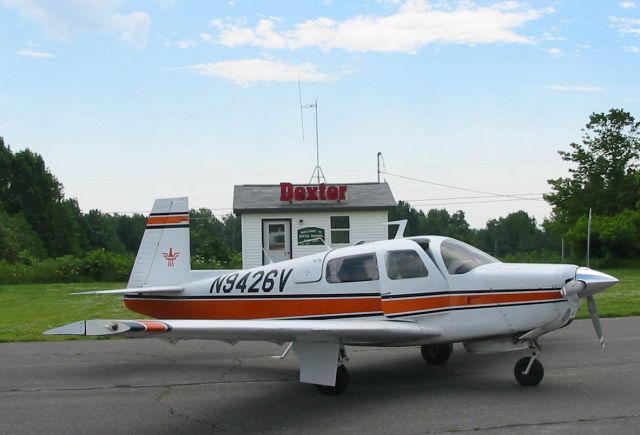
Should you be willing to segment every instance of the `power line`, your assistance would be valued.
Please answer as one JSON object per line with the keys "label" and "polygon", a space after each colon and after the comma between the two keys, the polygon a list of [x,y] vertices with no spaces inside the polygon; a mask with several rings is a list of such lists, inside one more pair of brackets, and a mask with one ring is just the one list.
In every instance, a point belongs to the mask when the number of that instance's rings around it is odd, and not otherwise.
{"label": "power line", "polygon": [[[485,195],[481,196],[469,196],[451,197],[435,198],[413,199],[402,200],[406,202],[419,201],[441,201],[448,200],[471,199],[476,199],[491,198],[495,195]],[[515,197],[522,197],[536,195],[543,195],[549,192],[541,192],[537,193],[516,193],[511,195]],[[521,198],[524,199],[531,199],[529,198]]]}
{"label": "power line", "polygon": [[490,200],[484,201],[468,201],[458,202],[436,203],[423,204],[415,203],[411,205],[414,206],[431,207],[438,206],[454,205],[477,204],[487,203],[506,202],[513,202],[517,201],[528,200],[532,198],[511,198],[509,199]]}
{"label": "power line", "polygon": [[[505,194],[501,194],[467,188],[455,186],[439,183],[429,181],[387,172],[383,171],[381,173],[399,178],[419,182],[426,184],[442,187],[458,190],[489,195],[495,197],[500,197],[513,198],[522,200],[525,198],[521,198],[514,195]],[[526,200],[543,201],[543,199],[533,198],[526,198]]]}

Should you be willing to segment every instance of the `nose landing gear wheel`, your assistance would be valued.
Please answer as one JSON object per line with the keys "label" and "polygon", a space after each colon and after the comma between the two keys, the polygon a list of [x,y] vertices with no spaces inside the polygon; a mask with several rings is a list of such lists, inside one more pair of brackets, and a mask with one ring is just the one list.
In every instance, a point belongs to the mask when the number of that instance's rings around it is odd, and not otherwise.
{"label": "nose landing gear wheel", "polygon": [[[514,374],[517,381],[523,386],[536,386],[541,382],[544,376],[544,369],[539,360],[535,359],[531,363],[531,357],[522,357],[516,364],[514,368]],[[529,365],[530,365],[528,373],[525,373]]]}
{"label": "nose landing gear wheel", "polygon": [[444,343],[446,344],[425,345],[421,346],[421,353],[424,360],[430,365],[441,365],[445,363],[449,358],[453,350],[453,343]]}
{"label": "nose landing gear wheel", "polygon": [[346,389],[349,383],[349,373],[344,365],[338,365],[336,373],[336,382],[335,386],[317,385],[316,386],[320,393],[327,395],[339,395],[343,393]]}

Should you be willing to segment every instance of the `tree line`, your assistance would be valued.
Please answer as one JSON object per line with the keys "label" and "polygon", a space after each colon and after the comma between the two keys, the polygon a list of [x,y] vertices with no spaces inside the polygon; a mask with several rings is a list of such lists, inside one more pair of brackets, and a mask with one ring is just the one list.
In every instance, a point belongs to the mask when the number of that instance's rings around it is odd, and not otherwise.
{"label": "tree line", "polygon": [[[401,200],[389,214],[389,220],[408,219],[405,235],[434,234],[455,237],[507,261],[560,261],[562,244],[566,247],[564,260],[582,264],[586,247],[588,216],[590,208],[593,214],[591,251],[595,260],[610,264],[636,262],[640,255],[640,176],[638,165],[640,154],[640,125],[631,114],[621,109],[612,109],[607,113],[593,113],[584,127],[581,143],[571,143],[569,151],[559,150],[560,157],[571,164],[568,177],[548,180],[552,191],[543,197],[552,205],[552,215],[540,224],[523,210],[488,221],[483,229],[471,229],[462,211],[451,213],[444,209],[432,209],[424,212]],[[104,213],[98,210],[82,213],[75,199],[65,198],[63,186],[49,170],[41,156],[27,149],[14,153],[0,136],[0,282],[16,282],[22,280],[55,280],[50,277],[86,279],[126,279],[146,225],[146,217],[140,214],[129,215]],[[190,211],[192,264],[194,268],[233,268],[241,266],[240,218],[231,214],[218,217],[210,210],[202,208]]]}

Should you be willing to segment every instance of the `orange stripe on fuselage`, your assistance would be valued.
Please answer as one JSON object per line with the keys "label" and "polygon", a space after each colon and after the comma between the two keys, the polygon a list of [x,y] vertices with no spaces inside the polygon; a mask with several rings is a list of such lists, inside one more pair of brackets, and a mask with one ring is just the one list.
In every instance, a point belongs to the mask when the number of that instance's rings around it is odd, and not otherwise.
{"label": "orange stripe on fuselage", "polygon": [[168,224],[189,223],[189,215],[174,215],[172,216],[149,216],[147,223],[149,225],[163,225]]}
{"label": "orange stripe on fuselage", "polygon": [[238,320],[268,318],[279,318],[315,316],[345,315],[359,313],[378,313],[383,311],[387,315],[472,306],[480,307],[487,305],[551,301],[563,298],[558,290],[532,292],[467,295],[450,295],[382,300],[377,297],[353,298],[265,299],[202,299],[198,300],[180,299],[124,299],[125,304],[130,310],[157,318],[176,319],[234,319]]}
{"label": "orange stripe on fuselage", "polygon": [[349,299],[343,298],[302,299],[286,300],[279,299],[225,300],[208,299],[204,300],[156,299],[125,299],[124,303],[130,310],[157,318],[176,319],[218,319],[222,320],[231,319],[244,320],[249,319],[336,315],[356,313],[362,313],[381,312],[381,303],[378,297]]}
{"label": "orange stripe on fuselage", "polygon": [[382,304],[385,314],[394,314],[415,312],[468,306],[485,305],[491,305],[540,301],[544,301],[562,298],[560,291],[555,290],[551,291],[541,291],[522,293],[513,293],[466,295],[450,295],[430,297],[410,298],[383,300]]}

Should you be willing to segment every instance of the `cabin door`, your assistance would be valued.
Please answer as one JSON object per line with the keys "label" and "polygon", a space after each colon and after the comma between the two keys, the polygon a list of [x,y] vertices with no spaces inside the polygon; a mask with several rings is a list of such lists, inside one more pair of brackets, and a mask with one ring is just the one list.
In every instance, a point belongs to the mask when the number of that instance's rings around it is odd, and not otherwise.
{"label": "cabin door", "polygon": [[268,264],[270,259],[274,262],[281,262],[292,258],[291,239],[291,220],[263,220],[263,265]]}
{"label": "cabin door", "polygon": [[438,312],[448,307],[449,302],[447,282],[429,256],[422,249],[403,249],[385,251],[379,260],[380,271],[382,307],[385,316],[392,318],[401,318]]}

